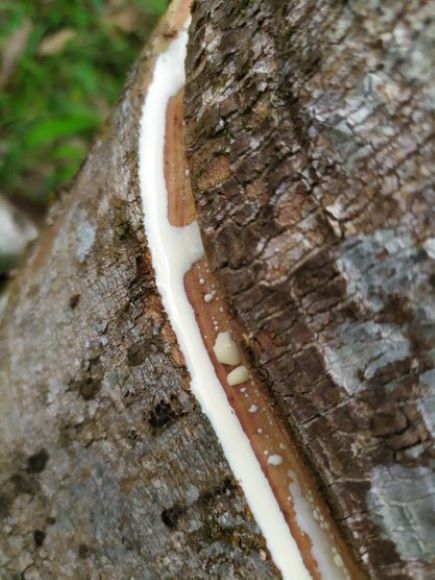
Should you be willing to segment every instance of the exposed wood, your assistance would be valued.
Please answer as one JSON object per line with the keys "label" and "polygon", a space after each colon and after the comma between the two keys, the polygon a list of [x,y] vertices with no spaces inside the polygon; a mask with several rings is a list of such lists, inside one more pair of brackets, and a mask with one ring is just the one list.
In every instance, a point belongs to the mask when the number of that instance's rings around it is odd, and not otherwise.
{"label": "exposed wood", "polygon": [[167,185],[169,198],[168,204],[169,220],[171,224],[182,227],[193,222],[196,216],[194,202],[191,190],[189,173],[187,167],[184,142],[184,131],[183,108],[182,106],[184,94],[182,90],[177,96],[172,98],[169,103],[166,116],[165,151],[165,180]]}
{"label": "exposed wood", "polygon": [[[229,314],[226,301],[211,268],[206,255],[185,275],[185,285],[209,356],[213,363],[216,373],[241,424],[250,441],[259,462],[270,483],[282,511],[303,556],[305,564],[314,579],[322,578],[321,572],[312,552],[312,543],[319,540],[318,536],[312,538],[301,528],[291,490],[295,482],[301,489],[310,511],[315,512],[318,523],[322,522],[322,542],[329,553],[332,562],[334,550],[354,580],[360,577],[361,573],[318,491],[311,475],[303,463],[299,452],[282,416],[267,387],[255,373],[251,373],[248,381],[240,385],[231,386],[226,377],[232,368],[217,361],[213,348],[219,332],[230,330],[241,352],[244,339],[240,326]],[[169,222],[175,226],[186,226],[196,219],[196,215],[185,154],[182,91],[177,96],[171,99],[167,110],[166,127],[166,151],[171,153],[166,158],[165,172],[169,198]],[[250,362],[242,352],[241,364],[251,371]],[[268,460],[273,454],[280,462],[275,465]]]}

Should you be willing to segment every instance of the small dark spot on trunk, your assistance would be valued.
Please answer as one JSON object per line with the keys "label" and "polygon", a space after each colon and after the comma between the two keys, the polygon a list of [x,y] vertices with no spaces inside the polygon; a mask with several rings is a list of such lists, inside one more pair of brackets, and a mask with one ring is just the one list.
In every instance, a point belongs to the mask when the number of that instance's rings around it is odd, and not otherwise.
{"label": "small dark spot on trunk", "polygon": [[128,433],[128,438],[132,441],[136,441],[139,439],[139,435],[136,429],[132,428],[131,428]]}
{"label": "small dark spot on trunk", "polygon": [[135,344],[130,346],[127,352],[127,358],[129,366],[137,366],[143,363],[146,359],[149,348],[146,344]]}
{"label": "small dark spot on trunk", "polygon": [[40,473],[44,470],[49,459],[49,455],[45,449],[41,449],[41,450],[34,454],[28,457],[27,462],[27,471],[30,473]]}
{"label": "small dark spot on trunk", "polygon": [[173,506],[162,511],[161,516],[162,520],[165,525],[171,529],[175,529],[177,525],[179,519],[183,514],[185,510],[180,506]]}
{"label": "small dark spot on trunk", "polygon": [[153,431],[161,429],[176,420],[186,415],[187,413],[182,404],[176,395],[172,394],[169,401],[162,399],[158,402],[150,413],[148,418],[148,422]]}
{"label": "small dark spot on trunk", "polygon": [[169,402],[162,400],[155,406],[149,417],[149,424],[153,429],[157,429],[161,428],[165,426],[176,418],[176,414],[172,408]]}
{"label": "small dark spot on trunk", "polygon": [[236,484],[235,481],[228,477],[228,478],[225,479],[221,488],[223,493],[227,493],[226,494],[233,492],[236,488]]}
{"label": "small dark spot on trunk", "polygon": [[37,547],[41,547],[43,544],[46,536],[45,532],[39,529],[36,529],[33,534],[35,546]]}
{"label": "small dark spot on trunk", "polygon": [[79,303],[81,296],[80,294],[74,294],[70,296],[69,303],[71,309],[75,309]]}
{"label": "small dark spot on trunk", "polygon": [[79,394],[86,400],[90,400],[93,399],[100,389],[101,385],[100,381],[97,381],[91,378],[89,378],[79,381],[77,385]]}
{"label": "small dark spot on trunk", "polygon": [[90,550],[88,546],[84,543],[80,543],[78,547],[78,553],[79,557],[83,559],[88,557],[90,552]]}
{"label": "small dark spot on trunk", "polygon": [[88,349],[87,356],[82,365],[83,368],[80,376],[70,382],[70,390],[77,391],[86,401],[94,398],[101,388],[102,380],[104,375],[101,363],[99,361],[99,345],[95,345]]}

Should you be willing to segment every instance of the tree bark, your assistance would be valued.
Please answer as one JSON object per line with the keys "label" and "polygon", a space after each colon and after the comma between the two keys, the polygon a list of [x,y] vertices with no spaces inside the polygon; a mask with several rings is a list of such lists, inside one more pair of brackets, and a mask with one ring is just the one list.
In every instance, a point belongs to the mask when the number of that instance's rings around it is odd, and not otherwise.
{"label": "tree bark", "polygon": [[104,134],[100,137],[76,179],[72,191],[52,213],[51,222],[8,291],[8,303],[0,333],[0,518],[0,578],[51,579],[194,578],[278,578],[278,574],[209,424],[196,405],[188,389],[189,379],[157,292],[143,229],[137,170],[138,122],[154,57],[168,44],[187,5],[177,1],[130,75],[124,95]]}
{"label": "tree bark", "polygon": [[[434,555],[433,497],[434,304],[435,252],[432,177],[433,161],[434,34],[433,3],[422,0],[407,2],[289,0],[195,0],[191,22],[186,97],[187,150],[197,209],[208,255],[228,305],[246,337],[245,352],[274,399],[361,567],[373,578],[431,578]],[[143,227],[137,170],[138,124],[153,63],[179,27],[188,2],[177,0],[129,77],[124,97],[80,172],[69,195],[53,209],[49,225],[11,285],[0,331],[0,519],[0,578],[176,578],[277,578],[278,574],[210,426],[188,391],[189,377],[157,291]]]}
{"label": "tree bark", "polygon": [[273,394],[317,479],[320,488],[362,566],[374,578],[430,578],[434,572],[435,544],[433,459],[435,364],[433,345],[435,334],[435,233],[433,177],[434,152],[435,38],[434,3],[421,0],[406,3],[357,0],[350,2],[332,0],[252,1],[194,0],[188,55],[186,97],[187,149],[194,193],[206,250],[235,319],[242,325],[246,338],[245,351]]}

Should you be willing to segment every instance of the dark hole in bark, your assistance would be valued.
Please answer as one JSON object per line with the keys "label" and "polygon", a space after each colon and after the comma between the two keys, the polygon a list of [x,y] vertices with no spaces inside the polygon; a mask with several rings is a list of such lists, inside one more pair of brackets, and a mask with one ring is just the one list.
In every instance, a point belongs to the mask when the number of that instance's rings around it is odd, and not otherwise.
{"label": "dark hole in bark", "polygon": [[160,399],[149,414],[147,418],[149,424],[152,430],[156,431],[165,427],[171,423],[187,415],[189,411],[184,408],[183,404],[179,399],[176,394],[172,393],[168,399],[170,400]]}
{"label": "dark hole in bark", "polygon": [[80,558],[87,558],[89,555],[90,551],[88,546],[84,543],[80,543],[78,547],[78,554]]}
{"label": "dark hole in bark", "polygon": [[75,309],[77,306],[80,300],[81,296],[80,294],[72,294],[69,300],[69,304],[71,308],[71,309]]}
{"label": "dark hole in bark", "polygon": [[143,363],[146,357],[147,349],[144,345],[132,345],[127,352],[127,358],[129,366],[137,366]]}
{"label": "dark hole in bark", "polygon": [[90,378],[79,381],[78,388],[79,393],[85,400],[89,400],[93,399],[99,390],[101,385],[100,382]]}
{"label": "dark hole in bark", "polygon": [[162,520],[165,525],[171,529],[177,528],[176,527],[179,519],[184,512],[183,508],[179,506],[173,506],[162,511],[161,516]]}
{"label": "dark hole in bark", "polygon": [[236,483],[229,477],[225,479],[221,488],[223,493],[229,493],[235,490],[236,486]]}
{"label": "dark hole in bark", "polygon": [[149,422],[150,426],[154,429],[162,428],[172,421],[177,417],[177,413],[174,411],[169,402],[161,400],[154,408],[149,417]]}
{"label": "dark hole in bark", "polygon": [[45,449],[41,449],[41,450],[34,454],[28,457],[27,462],[27,471],[30,473],[41,473],[45,469],[49,456]]}
{"label": "dark hole in bark", "polygon": [[132,428],[131,428],[128,433],[128,438],[132,441],[136,441],[139,439],[139,435],[136,429]]}
{"label": "dark hole in bark", "polygon": [[45,532],[39,529],[36,529],[33,534],[35,546],[37,547],[41,547],[43,544],[46,536]]}

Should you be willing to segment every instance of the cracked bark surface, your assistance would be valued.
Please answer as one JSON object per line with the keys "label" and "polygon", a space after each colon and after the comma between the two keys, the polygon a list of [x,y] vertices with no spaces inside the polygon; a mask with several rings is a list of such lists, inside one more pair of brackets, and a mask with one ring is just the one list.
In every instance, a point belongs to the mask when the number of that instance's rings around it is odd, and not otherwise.
{"label": "cracked bark surface", "polygon": [[285,415],[331,509],[364,569],[374,578],[430,578],[434,575],[435,546],[433,448],[435,384],[435,303],[434,296],[435,260],[433,168],[434,162],[435,26],[433,1],[415,0],[410,2],[289,0],[243,1],[195,0],[190,35],[185,96],[188,158],[204,244],[234,316],[246,332],[246,351]]}
{"label": "cracked bark surface", "polygon": [[8,305],[0,324],[0,579],[114,579],[127,578],[166,579],[182,576],[189,578],[273,578],[280,577],[267,554],[264,541],[235,482],[212,429],[189,393],[189,379],[158,295],[143,230],[137,171],[138,122],[153,59],[168,43],[185,2],[177,2],[129,77],[124,97],[81,170],[69,195],[53,210],[48,227],[8,291]]}

